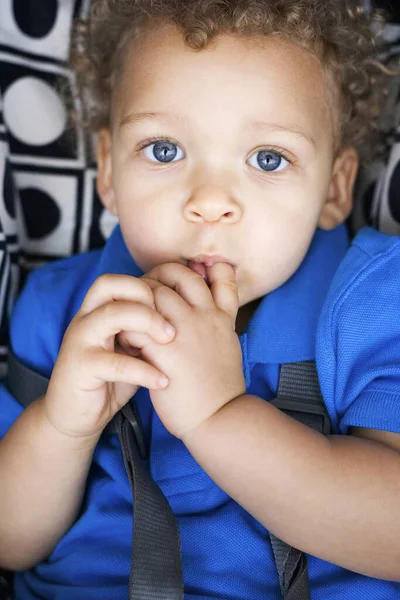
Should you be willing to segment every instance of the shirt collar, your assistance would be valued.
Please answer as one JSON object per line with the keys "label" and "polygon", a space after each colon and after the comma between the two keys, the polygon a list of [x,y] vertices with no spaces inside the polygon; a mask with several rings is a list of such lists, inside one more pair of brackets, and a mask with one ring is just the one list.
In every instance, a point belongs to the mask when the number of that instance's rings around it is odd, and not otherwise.
{"label": "shirt collar", "polygon": [[144,273],[136,263],[129,252],[122,235],[121,229],[119,225],[117,225],[108,239],[102,253],[99,268],[99,274],[117,274],[130,275],[136,277],[141,277]]}
{"label": "shirt collar", "polygon": [[[348,248],[348,237],[344,225],[329,232],[317,230],[310,247],[302,263],[293,276],[281,286],[263,298],[243,335],[248,363],[285,363],[314,359],[317,324],[322,307],[333,277]],[[143,271],[138,267],[127,249],[119,225],[114,230],[104,247],[99,267],[100,274],[109,273],[123,274],[139,277],[143,276]]]}

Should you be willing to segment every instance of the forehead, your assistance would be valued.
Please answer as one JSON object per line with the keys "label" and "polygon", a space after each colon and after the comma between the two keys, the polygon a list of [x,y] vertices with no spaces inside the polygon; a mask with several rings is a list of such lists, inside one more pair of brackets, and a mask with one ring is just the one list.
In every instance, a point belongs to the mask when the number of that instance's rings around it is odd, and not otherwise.
{"label": "forehead", "polygon": [[123,73],[117,90],[116,117],[119,122],[131,113],[144,112],[160,112],[178,115],[182,122],[204,129],[204,120],[215,133],[225,127],[239,126],[245,122],[260,120],[298,129],[319,143],[333,138],[327,78],[318,59],[314,54],[278,37],[248,37],[229,35],[220,35],[203,50],[195,51],[186,44],[180,31],[172,26],[164,26],[145,31],[133,42],[125,58]]}

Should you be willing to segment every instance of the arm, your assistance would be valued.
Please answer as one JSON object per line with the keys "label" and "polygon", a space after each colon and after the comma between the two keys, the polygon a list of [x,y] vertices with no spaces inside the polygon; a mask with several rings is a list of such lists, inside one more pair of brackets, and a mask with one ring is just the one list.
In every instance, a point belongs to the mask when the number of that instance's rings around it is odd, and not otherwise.
{"label": "arm", "polygon": [[[152,402],[165,427],[184,442],[196,460],[219,486],[276,535],[299,549],[349,569],[380,578],[400,580],[400,527],[399,508],[400,486],[400,435],[363,430],[363,435],[374,439],[360,439],[361,430],[353,430],[359,437],[333,436],[326,438],[292,419],[262,399],[246,394],[240,349],[234,327],[238,303],[234,274],[228,265],[216,264],[208,270],[210,289],[184,266],[166,264],[154,269],[148,276],[170,288],[169,294],[154,289],[156,308],[176,327],[177,335],[168,348],[153,344],[146,349],[148,359],[169,376],[170,384],[167,389],[151,393]],[[379,420],[392,420],[398,412],[398,377],[393,377],[400,360],[387,360],[388,342],[370,347],[360,335],[360,346],[366,350],[372,364],[370,373],[372,382],[377,378],[377,350],[381,347],[386,374],[384,392],[386,403]],[[361,382],[355,377],[354,393],[348,401],[353,408],[368,405],[377,424],[376,403],[382,402],[382,394],[374,388],[364,389],[367,358],[363,358]],[[388,411],[388,386],[391,381],[394,394]],[[359,331],[365,332],[365,314],[361,311]],[[391,329],[389,337],[398,350],[398,338]],[[351,324],[355,322],[354,314],[347,311]],[[375,327],[376,319],[369,318],[370,327]],[[364,408],[357,413],[359,421]],[[337,377],[332,377],[333,384],[337,384]],[[347,330],[353,335],[354,326]]]}
{"label": "arm", "polygon": [[[161,371],[123,350],[123,344],[128,343],[139,350],[151,338],[161,344],[169,343],[172,333],[167,333],[165,320],[152,308],[153,298],[151,290],[141,281],[133,277],[111,275],[99,278],[90,289],[79,311],[66,331],[50,381],[46,395],[36,401],[19,417],[0,443],[0,479],[2,490],[0,497],[0,566],[13,570],[24,570],[44,559],[73,523],[79,512],[94,448],[103,430],[119,409],[126,404],[141,385],[153,389],[163,386],[160,381]],[[119,334],[121,343],[115,342]]]}
{"label": "arm", "polygon": [[[379,433],[376,441],[348,436],[331,436],[326,438],[292,419],[258,397],[245,395],[225,405],[215,414],[185,436],[183,440],[189,451],[216,483],[278,537],[301,550],[348,569],[381,579],[400,580],[400,444],[398,435]],[[355,433],[368,437],[368,430],[356,430]],[[391,447],[383,444],[389,435]]]}
{"label": "arm", "polygon": [[2,491],[0,501],[0,565],[4,568],[15,570],[26,570],[44,559],[70,527],[78,515],[85,487],[86,480],[94,449],[99,437],[99,434],[86,438],[75,438],[64,435],[57,431],[47,419],[44,408],[44,398],[40,398],[30,405],[0,442],[0,478]]}

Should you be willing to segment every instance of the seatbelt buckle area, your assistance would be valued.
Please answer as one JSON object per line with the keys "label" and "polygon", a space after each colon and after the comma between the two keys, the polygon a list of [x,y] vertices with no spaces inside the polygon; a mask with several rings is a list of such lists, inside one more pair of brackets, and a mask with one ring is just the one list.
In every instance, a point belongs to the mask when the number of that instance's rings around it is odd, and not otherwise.
{"label": "seatbelt buckle area", "polygon": [[124,416],[130,424],[133,430],[138,450],[141,458],[145,461],[148,457],[148,454],[141,427],[140,418],[137,412],[136,406],[129,401],[121,410]]}
{"label": "seatbelt buckle area", "polygon": [[[330,418],[326,410],[322,405],[318,405],[304,401],[294,400],[293,399],[279,396],[269,401],[272,405],[304,424],[308,425],[306,415],[310,415],[310,419],[316,421],[315,417],[319,417],[321,420],[321,424],[317,427],[310,425],[324,435],[329,435],[331,432],[331,423]],[[291,413],[300,413],[306,417],[303,420],[301,417],[297,418]]]}

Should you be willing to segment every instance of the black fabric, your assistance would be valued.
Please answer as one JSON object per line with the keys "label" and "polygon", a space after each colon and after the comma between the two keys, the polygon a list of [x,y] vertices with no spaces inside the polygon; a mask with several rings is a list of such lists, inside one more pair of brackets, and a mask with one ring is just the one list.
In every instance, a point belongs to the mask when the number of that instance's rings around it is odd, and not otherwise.
{"label": "black fabric", "polygon": [[400,23],[400,5],[399,0],[380,0],[377,2],[377,6],[378,6],[386,11],[391,21],[395,22]]}
{"label": "black fabric", "polygon": [[12,574],[4,570],[0,570],[0,600],[12,600]]}

